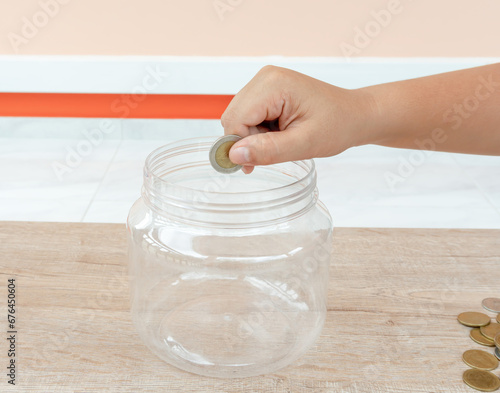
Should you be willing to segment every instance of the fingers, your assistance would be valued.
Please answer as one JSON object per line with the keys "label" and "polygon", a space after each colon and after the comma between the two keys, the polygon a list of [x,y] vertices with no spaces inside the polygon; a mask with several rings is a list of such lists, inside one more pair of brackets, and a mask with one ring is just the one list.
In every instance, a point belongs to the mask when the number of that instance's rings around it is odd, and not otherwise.
{"label": "fingers", "polygon": [[[234,144],[229,153],[229,157],[232,162],[243,165],[243,173],[251,173],[256,165],[266,165],[294,160],[298,160],[312,157],[308,137],[309,133],[305,133],[300,121],[309,105],[301,105],[302,100],[297,101],[295,94],[299,96],[300,86],[306,85],[306,98],[314,88],[307,86],[312,83],[307,77],[292,71],[276,67],[264,67],[233,99],[222,116],[221,120],[225,134],[236,134],[244,138]],[[294,94],[289,93],[292,85]],[[301,80],[303,83],[294,83]]]}
{"label": "fingers", "polygon": [[309,145],[306,133],[298,129],[290,129],[285,131],[261,133],[247,136],[233,145],[229,153],[230,160],[236,164],[243,165],[246,167],[260,165],[267,165],[282,162],[305,159],[309,158]]}
{"label": "fingers", "polygon": [[226,109],[221,118],[221,123],[224,128],[225,134],[236,134],[243,137],[255,133],[256,127],[260,124],[266,121],[272,121],[279,118],[283,112],[284,102],[281,86],[283,82],[282,78],[275,77],[276,72],[273,67],[265,67],[235,96]]}
{"label": "fingers", "polygon": [[243,166],[242,171],[246,174],[248,174],[252,173],[255,167],[253,166]]}

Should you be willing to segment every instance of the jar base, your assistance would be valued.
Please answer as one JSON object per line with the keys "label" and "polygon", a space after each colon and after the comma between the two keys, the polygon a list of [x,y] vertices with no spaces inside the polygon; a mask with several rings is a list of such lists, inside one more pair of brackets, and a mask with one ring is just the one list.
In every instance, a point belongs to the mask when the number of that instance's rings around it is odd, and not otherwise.
{"label": "jar base", "polygon": [[[318,323],[318,315],[309,315],[314,325],[307,327],[297,323],[298,310],[283,311],[273,305],[269,300],[259,301],[259,294],[256,290],[252,294],[246,292],[235,295],[210,295],[194,299],[173,309],[160,321],[158,335],[161,341],[154,352],[164,360],[173,365],[187,371],[202,375],[216,377],[246,377],[272,372],[289,364],[305,352],[320,334],[323,323]],[[305,333],[308,338],[307,342],[299,340]],[[254,299],[250,305],[243,300]],[[311,332],[310,327],[314,327],[317,332]],[[247,304],[242,310],[241,304]]]}

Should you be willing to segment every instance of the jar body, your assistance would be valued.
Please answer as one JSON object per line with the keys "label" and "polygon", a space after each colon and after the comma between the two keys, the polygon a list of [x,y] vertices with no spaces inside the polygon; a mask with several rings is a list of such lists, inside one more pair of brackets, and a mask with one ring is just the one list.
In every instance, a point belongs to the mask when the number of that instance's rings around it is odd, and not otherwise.
{"label": "jar body", "polygon": [[[145,195],[133,205],[127,221],[129,241],[129,269],[131,280],[131,308],[133,321],[142,339],[152,352],[169,363],[182,369],[202,375],[220,377],[246,377],[274,371],[291,363],[306,351],[320,334],[326,315],[328,274],[331,257],[332,221],[324,206],[314,198],[315,185],[310,193],[311,201],[299,211],[291,206],[271,208],[269,212],[259,215],[259,207],[251,209],[235,209],[228,201],[245,199],[245,195],[234,191],[242,188],[239,182],[224,195],[226,209],[208,213],[213,220],[199,219],[198,211],[183,214],[190,208],[160,209]],[[187,172],[181,177],[191,185],[207,182],[207,177],[189,181]],[[273,190],[273,179],[265,174],[265,188]],[[241,175],[240,181],[250,181],[252,175]],[[282,211],[277,217],[271,214],[276,210]],[[197,149],[206,150],[206,143]],[[196,206],[208,207],[206,202]]]}

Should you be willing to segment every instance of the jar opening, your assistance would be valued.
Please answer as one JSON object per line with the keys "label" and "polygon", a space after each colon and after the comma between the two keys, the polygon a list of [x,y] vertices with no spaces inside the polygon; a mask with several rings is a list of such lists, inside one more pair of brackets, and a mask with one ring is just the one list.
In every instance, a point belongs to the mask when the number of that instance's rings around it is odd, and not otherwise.
{"label": "jar opening", "polygon": [[[147,157],[144,169],[144,179],[143,196],[148,205],[172,217],[204,220],[209,219],[212,223],[217,215],[222,217],[214,220],[220,223],[233,223],[238,220],[243,221],[260,219],[265,212],[288,216],[313,205],[317,200],[315,166],[312,160],[291,162],[257,167],[251,175],[245,175],[242,171],[231,174],[223,174],[214,170],[210,164],[208,156],[210,148],[217,137],[208,137],[183,140],[163,146],[155,150]],[[211,217],[201,217],[207,214]]]}

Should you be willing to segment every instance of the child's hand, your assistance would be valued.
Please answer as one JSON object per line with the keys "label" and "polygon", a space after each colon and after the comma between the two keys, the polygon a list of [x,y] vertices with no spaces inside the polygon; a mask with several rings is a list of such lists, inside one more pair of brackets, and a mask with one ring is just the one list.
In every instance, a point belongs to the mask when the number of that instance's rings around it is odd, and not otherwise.
{"label": "child's hand", "polygon": [[500,63],[420,78],[372,86],[354,90],[345,90],[290,70],[271,66],[264,67],[232,100],[221,119],[225,134],[235,134],[245,137],[233,145],[230,151],[230,158],[234,163],[244,165],[244,173],[250,173],[255,165],[261,165],[335,155],[351,147],[370,143],[393,147],[479,154],[500,155]]}
{"label": "child's hand", "polygon": [[366,115],[370,110],[371,105],[367,96],[358,90],[346,90],[328,84],[291,70],[267,65],[235,96],[222,116],[221,121],[226,134],[235,134],[245,137],[233,146],[230,152],[230,158],[233,163],[244,165],[244,173],[250,173],[255,165],[264,165],[274,163],[335,155],[350,147],[365,143]]}

